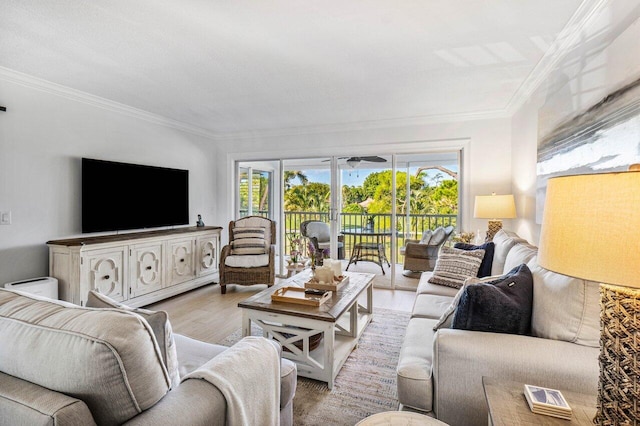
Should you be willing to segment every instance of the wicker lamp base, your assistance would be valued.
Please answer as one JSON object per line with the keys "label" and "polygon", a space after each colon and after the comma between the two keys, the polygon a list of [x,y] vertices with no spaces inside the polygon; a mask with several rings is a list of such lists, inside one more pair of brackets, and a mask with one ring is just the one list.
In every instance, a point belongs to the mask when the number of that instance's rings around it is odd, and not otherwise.
{"label": "wicker lamp base", "polygon": [[491,242],[496,233],[502,229],[503,225],[501,220],[489,220],[488,223],[488,230],[486,235],[485,242]]}
{"label": "wicker lamp base", "polygon": [[640,425],[640,291],[623,287],[601,284],[600,288],[601,298],[601,305],[600,372],[597,411],[594,423],[600,425]]}

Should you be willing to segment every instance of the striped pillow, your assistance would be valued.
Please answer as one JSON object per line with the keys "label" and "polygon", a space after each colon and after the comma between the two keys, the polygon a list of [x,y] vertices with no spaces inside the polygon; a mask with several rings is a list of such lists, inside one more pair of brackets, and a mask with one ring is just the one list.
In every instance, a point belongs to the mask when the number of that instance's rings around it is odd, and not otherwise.
{"label": "striped pillow", "polygon": [[457,288],[461,288],[467,278],[476,276],[484,257],[485,251],[481,249],[467,251],[443,246],[440,251],[432,277],[428,281],[429,283]]}
{"label": "striped pillow", "polygon": [[267,248],[265,238],[265,227],[238,227],[233,230],[234,239],[231,243],[232,246],[231,255],[250,255],[263,254],[267,253]]}

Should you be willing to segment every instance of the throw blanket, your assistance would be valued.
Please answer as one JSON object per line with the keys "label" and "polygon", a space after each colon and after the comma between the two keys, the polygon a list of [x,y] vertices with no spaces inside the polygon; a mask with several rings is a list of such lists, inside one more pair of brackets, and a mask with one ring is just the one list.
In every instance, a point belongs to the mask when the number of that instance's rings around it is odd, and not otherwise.
{"label": "throw blanket", "polygon": [[184,377],[183,381],[191,378],[204,379],[218,388],[225,398],[227,403],[227,425],[258,426],[279,426],[280,376],[280,360],[278,351],[265,337],[249,336],[244,338],[239,342],[209,361],[201,367]]}

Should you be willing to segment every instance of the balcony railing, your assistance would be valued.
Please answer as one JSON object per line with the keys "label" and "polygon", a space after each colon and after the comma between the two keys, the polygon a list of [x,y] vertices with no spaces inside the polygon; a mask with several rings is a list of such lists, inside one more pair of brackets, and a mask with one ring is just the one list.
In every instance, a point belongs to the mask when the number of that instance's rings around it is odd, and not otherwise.
{"label": "balcony railing", "polygon": [[[420,239],[425,230],[434,229],[439,226],[456,226],[457,215],[445,215],[411,214],[409,218],[409,226],[406,230],[407,217],[398,215],[396,255],[399,263],[403,261],[398,248],[404,246],[406,239]],[[373,232],[391,232],[391,214],[378,214],[340,213],[340,231],[364,227],[371,221]],[[293,212],[287,211],[284,215],[285,225],[285,253],[291,253],[291,241],[300,235],[300,223],[309,220],[317,220],[329,223],[329,214],[325,212]],[[345,255],[348,259],[353,243],[353,238],[344,238]],[[391,260],[391,246],[389,237],[385,243],[387,257]]]}

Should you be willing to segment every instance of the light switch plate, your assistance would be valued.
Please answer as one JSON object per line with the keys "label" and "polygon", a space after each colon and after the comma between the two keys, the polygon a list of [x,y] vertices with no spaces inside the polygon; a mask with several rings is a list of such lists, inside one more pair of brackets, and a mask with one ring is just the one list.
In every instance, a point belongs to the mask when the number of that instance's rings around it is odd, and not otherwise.
{"label": "light switch plate", "polygon": [[0,212],[0,225],[10,225],[11,223],[11,211],[4,211]]}

